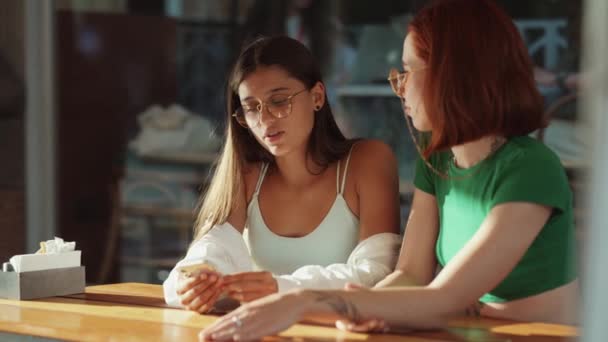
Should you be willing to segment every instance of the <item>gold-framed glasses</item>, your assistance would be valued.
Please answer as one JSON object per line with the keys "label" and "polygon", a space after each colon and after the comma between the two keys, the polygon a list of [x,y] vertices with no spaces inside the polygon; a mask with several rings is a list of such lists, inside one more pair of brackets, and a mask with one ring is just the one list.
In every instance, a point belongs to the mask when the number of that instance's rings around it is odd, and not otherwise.
{"label": "gold-framed glasses", "polygon": [[232,115],[240,125],[246,128],[253,128],[259,126],[264,107],[269,114],[278,119],[284,118],[290,115],[292,110],[292,99],[299,94],[307,90],[309,90],[306,88],[291,95],[283,94],[274,94],[265,101],[261,101],[257,100],[242,104]]}
{"label": "gold-framed glasses", "polygon": [[388,80],[394,93],[399,97],[403,97],[403,93],[408,80],[411,73],[421,70],[426,69],[426,67],[423,67],[415,70],[405,71],[400,73],[397,69],[391,68],[389,73]]}

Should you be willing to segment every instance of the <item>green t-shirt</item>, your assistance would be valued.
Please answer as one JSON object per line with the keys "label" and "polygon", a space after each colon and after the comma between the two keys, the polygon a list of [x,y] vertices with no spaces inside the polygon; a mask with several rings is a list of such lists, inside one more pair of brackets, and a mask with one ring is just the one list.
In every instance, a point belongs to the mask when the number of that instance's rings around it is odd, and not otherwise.
{"label": "green t-shirt", "polygon": [[499,285],[481,298],[481,302],[505,302],[538,294],[568,283],[576,278],[574,223],[573,219],[572,196],[567,177],[558,157],[542,143],[528,136],[512,138],[490,157],[468,169],[459,169],[454,165],[451,153],[446,152],[433,154],[428,162],[435,168],[449,175],[446,180],[435,173],[419,158],[416,165],[415,187],[434,196],[438,202],[440,229],[436,245],[436,254],[439,263],[444,266],[458,253],[477,231],[493,207],[505,202],[527,202],[540,204],[555,208],[553,213],[518,264]]}

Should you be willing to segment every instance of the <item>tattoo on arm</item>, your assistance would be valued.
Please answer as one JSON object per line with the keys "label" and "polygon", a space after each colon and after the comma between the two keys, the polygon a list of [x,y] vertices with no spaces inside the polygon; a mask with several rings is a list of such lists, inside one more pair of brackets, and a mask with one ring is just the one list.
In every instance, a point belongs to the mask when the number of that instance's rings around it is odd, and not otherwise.
{"label": "tattoo on arm", "polygon": [[336,294],[328,293],[320,291],[310,291],[314,296],[314,301],[324,303],[330,306],[334,311],[337,314],[348,319],[349,321],[354,322],[359,322],[362,320],[359,312],[356,306],[351,302],[347,300]]}
{"label": "tattoo on arm", "polygon": [[471,305],[465,309],[465,313],[467,316],[480,317],[482,308],[485,306],[485,303],[479,301]]}

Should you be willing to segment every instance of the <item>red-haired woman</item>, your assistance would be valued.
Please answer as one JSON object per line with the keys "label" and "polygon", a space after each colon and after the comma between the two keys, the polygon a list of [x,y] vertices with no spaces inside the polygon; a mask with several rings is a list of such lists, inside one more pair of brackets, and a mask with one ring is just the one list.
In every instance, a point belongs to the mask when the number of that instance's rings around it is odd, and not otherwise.
{"label": "red-haired woman", "polygon": [[[305,316],[334,314],[342,320],[338,325],[351,330],[382,330],[404,328],[432,328],[442,326],[448,318],[471,310],[486,316],[528,321],[571,323],[576,320],[578,283],[574,259],[574,243],[572,198],[565,173],[556,155],[540,142],[527,135],[543,126],[542,101],[534,83],[532,65],[520,36],[509,16],[491,0],[446,0],[434,2],[417,14],[410,25],[403,47],[403,72],[392,71],[389,80],[413,126],[423,134],[415,140],[421,155],[416,167],[414,200],[397,269],[372,290],[352,288],[346,291],[303,291],[271,296],[242,306],[203,331],[200,339],[253,338],[279,332]],[[437,265],[443,268],[436,275]]]}

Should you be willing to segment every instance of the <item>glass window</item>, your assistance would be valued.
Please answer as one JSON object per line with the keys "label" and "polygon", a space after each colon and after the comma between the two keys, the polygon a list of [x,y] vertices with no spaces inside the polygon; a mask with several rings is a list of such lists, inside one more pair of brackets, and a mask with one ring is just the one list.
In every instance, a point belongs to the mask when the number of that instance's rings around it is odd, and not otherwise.
{"label": "glass window", "polygon": [[[243,0],[239,1],[165,0],[132,0],[80,1],[58,0],[56,4],[56,59],[57,95],[59,236],[80,243],[90,280],[104,282],[114,279],[160,282],[186,249],[191,238],[194,209],[221,144],[226,117],[224,91],[228,72],[243,43],[259,35],[286,34],[306,44],[322,66],[329,100],[340,127],[347,136],[381,139],[390,145],[398,156],[403,224],[409,211],[416,154],[399,101],[393,94],[387,81],[390,68],[401,68],[401,50],[408,23],[412,16],[427,1],[379,0],[374,1],[318,0]],[[515,20],[533,59],[538,85],[553,119],[543,138],[565,161],[575,164],[581,146],[574,138],[572,124],[576,118],[576,92],[579,83],[581,2],[569,0],[541,0],[535,1],[499,0]]]}

